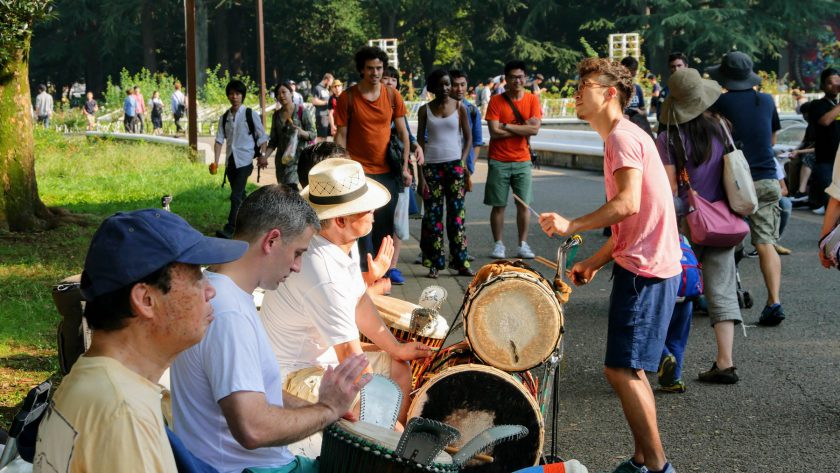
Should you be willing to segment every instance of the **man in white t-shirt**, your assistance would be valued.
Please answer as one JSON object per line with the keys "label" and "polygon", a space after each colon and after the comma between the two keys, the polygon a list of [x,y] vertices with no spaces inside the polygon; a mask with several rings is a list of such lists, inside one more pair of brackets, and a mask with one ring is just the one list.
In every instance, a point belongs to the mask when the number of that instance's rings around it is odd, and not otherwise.
{"label": "man in white t-shirt", "polygon": [[[366,289],[366,282],[359,268],[359,256],[356,240],[371,231],[374,210],[386,204],[390,198],[387,188],[365,176],[361,164],[350,159],[332,158],[319,163],[309,172],[309,185],[301,194],[313,207],[321,222],[321,230],[312,240],[301,264],[301,272],[289,278],[274,291],[266,293],[261,310],[262,319],[285,379],[284,390],[304,399],[317,399],[320,376],[325,370],[363,351],[359,338],[360,330],[379,348],[364,352],[371,362],[371,371],[390,377],[401,387],[407,401],[411,384],[411,374],[407,361],[431,355],[430,348],[417,342],[402,343],[395,339],[383,322]],[[373,259],[368,256],[369,279],[376,280],[389,267],[390,257]],[[404,421],[408,403],[404,403],[399,420]],[[391,245],[389,236],[382,247]]]}
{"label": "man in white t-shirt", "polygon": [[315,403],[306,402],[283,393],[281,374],[253,301],[252,292],[258,287],[272,291],[293,272],[299,271],[302,257],[319,225],[315,212],[296,192],[286,187],[272,185],[262,187],[246,198],[238,213],[234,239],[249,242],[250,248],[237,262],[212,267],[205,273],[216,289],[216,298],[212,301],[216,318],[201,343],[182,353],[173,363],[171,377],[175,431],[192,453],[222,472],[240,472],[248,467],[276,473],[308,473],[317,471],[317,461],[295,456],[284,446],[318,432],[348,412],[361,388],[369,379],[368,375],[360,376],[368,363],[363,356],[352,357],[336,368],[327,370],[319,396]]}

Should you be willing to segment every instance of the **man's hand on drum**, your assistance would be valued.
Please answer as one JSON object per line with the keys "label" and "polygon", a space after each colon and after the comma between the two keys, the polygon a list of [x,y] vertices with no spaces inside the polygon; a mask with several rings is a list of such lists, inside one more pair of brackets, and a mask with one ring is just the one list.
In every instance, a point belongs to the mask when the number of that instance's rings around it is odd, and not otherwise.
{"label": "man's hand on drum", "polygon": [[365,276],[366,283],[370,286],[376,281],[383,277],[390,267],[394,253],[394,244],[393,239],[390,235],[383,238],[378,253],[374,259],[369,252],[367,256],[368,271]]}
{"label": "man's hand on drum", "polygon": [[328,407],[334,414],[336,418],[343,417],[352,418],[351,410],[356,397],[361,390],[373,377],[369,374],[362,374],[369,364],[367,358],[363,353],[347,358],[335,368],[328,367],[323,375],[319,393],[319,403]]}
{"label": "man's hand on drum", "polygon": [[556,234],[562,236],[566,236],[573,233],[572,222],[557,214],[552,212],[541,213],[539,217],[539,222],[543,231],[550,237]]}
{"label": "man's hand on drum", "polygon": [[569,277],[573,283],[577,286],[585,285],[592,281],[600,268],[599,268],[588,259],[577,263],[568,272]]}
{"label": "man's hand on drum", "polygon": [[392,287],[391,280],[384,277],[377,280],[372,284],[368,286],[368,293],[378,295],[389,295]]}
{"label": "man's hand on drum", "polygon": [[433,355],[434,349],[420,342],[413,342],[401,343],[396,354],[393,357],[403,361],[411,361],[416,359],[425,358]]}

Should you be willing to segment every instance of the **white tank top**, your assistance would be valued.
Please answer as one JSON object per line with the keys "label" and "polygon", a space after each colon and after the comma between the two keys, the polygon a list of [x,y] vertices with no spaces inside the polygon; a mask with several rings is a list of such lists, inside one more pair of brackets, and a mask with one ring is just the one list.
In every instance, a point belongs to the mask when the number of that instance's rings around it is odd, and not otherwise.
{"label": "white tank top", "polygon": [[427,138],[424,150],[424,158],[427,163],[443,163],[461,159],[461,139],[459,123],[460,103],[459,103],[454,113],[442,118],[435,116],[431,111],[430,107],[427,106]]}

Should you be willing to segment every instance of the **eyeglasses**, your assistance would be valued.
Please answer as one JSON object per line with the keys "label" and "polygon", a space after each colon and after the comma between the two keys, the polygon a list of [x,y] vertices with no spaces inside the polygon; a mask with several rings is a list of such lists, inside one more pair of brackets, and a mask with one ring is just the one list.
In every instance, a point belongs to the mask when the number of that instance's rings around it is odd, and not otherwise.
{"label": "eyeglasses", "polygon": [[586,88],[594,88],[611,87],[611,85],[596,83],[591,82],[581,81],[578,85],[576,89],[578,93],[582,93]]}

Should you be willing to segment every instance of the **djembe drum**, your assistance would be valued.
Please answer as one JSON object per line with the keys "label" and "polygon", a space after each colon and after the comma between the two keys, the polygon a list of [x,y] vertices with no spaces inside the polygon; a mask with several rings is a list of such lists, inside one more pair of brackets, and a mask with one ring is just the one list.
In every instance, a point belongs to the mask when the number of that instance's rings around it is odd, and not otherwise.
{"label": "djembe drum", "polygon": [[319,472],[328,473],[362,472],[369,473],[388,473],[456,472],[461,470],[453,462],[451,456],[444,452],[438,454],[431,465],[425,466],[401,457],[395,453],[400,440],[401,434],[385,428],[362,422],[351,423],[345,420],[339,420],[324,431],[320,461]]}
{"label": "djembe drum", "polygon": [[[372,299],[386,325],[396,338],[403,342],[417,341],[435,349],[440,348],[449,329],[449,325],[443,317],[431,311],[413,303],[388,296],[374,295]],[[411,365],[413,379],[417,379],[423,360],[412,360]],[[364,335],[360,334],[360,341],[371,343]]]}
{"label": "djembe drum", "polygon": [[484,363],[507,372],[520,372],[529,370],[548,360],[560,344],[564,324],[561,306],[556,295],[549,282],[537,272],[521,261],[497,261],[481,268],[467,290],[461,312],[463,317],[465,338],[476,357]]}
{"label": "djembe drum", "polygon": [[[535,399],[519,378],[488,366],[472,364],[467,364],[447,368],[429,379],[417,391],[408,412],[408,418],[420,417],[439,421],[452,426],[461,433],[461,442],[490,427],[508,424],[525,426],[529,432],[521,439],[498,445],[488,452],[494,459],[493,463],[472,466],[468,463],[465,471],[478,473],[503,472],[507,473],[524,467],[536,465],[542,452],[544,433],[543,419]],[[456,442],[456,448],[462,446]]]}

